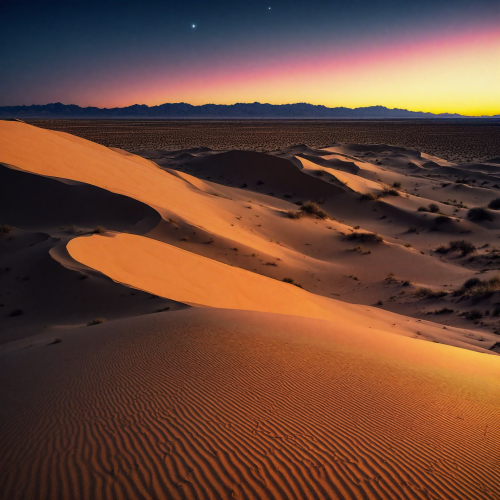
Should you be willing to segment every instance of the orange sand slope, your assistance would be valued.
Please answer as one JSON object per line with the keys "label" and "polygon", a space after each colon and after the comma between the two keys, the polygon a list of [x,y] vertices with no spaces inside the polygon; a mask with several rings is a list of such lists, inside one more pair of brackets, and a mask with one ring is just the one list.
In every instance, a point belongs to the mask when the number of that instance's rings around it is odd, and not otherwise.
{"label": "orange sand slope", "polygon": [[499,451],[500,367],[495,357],[381,333],[377,337],[365,332],[354,338],[344,328],[325,321],[261,313],[192,309],[119,321],[66,334],[58,344],[25,350],[2,360],[0,367],[0,393],[4,404],[0,413],[0,490],[2,499],[181,498],[227,499],[231,498],[432,499],[500,499],[498,476]]}
{"label": "orange sand slope", "polygon": [[67,246],[68,251],[75,260],[108,276],[115,281],[170,299],[192,305],[269,312],[329,320],[342,325],[351,336],[368,331],[374,335],[381,331],[417,338],[421,335],[446,344],[486,352],[483,348],[466,344],[461,340],[465,333],[457,329],[443,330],[441,325],[429,322],[424,323],[372,307],[350,304],[313,294],[292,285],[278,281],[244,270],[229,266],[158,241],[130,234],[118,234],[111,236],[100,236],[82,237],[71,240]]}

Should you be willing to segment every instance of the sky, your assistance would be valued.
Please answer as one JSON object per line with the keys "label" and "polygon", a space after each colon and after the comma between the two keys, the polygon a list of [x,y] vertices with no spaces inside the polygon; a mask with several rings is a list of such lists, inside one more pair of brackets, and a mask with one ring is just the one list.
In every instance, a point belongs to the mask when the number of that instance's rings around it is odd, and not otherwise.
{"label": "sky", "polygon": [[232,104],[238,102],[258,102],[276,104],[303,102],[328,106],[362,107],[376,105],[437,113],[452,112],[475,116],[500,114],[500,0],[267,0],[163,1],[157,0],[0,0],[0,105],[25,105],[58,102],[83,106],[120,107],[135,104],[156,105],[169,102]]}

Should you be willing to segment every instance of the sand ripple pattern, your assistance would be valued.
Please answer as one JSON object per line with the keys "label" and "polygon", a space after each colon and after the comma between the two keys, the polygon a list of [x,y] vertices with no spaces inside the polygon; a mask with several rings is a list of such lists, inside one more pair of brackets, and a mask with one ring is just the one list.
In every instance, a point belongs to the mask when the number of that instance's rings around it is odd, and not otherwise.
{"label": "sand ripple pattern", "polygon": [[[272,315],[227,311],[191,310],[111,323],[69,334],[59,344],[25,351],[0,360],[0,494],[2,499],[268,499],[500,499],[500,445],[499,412],[500,392],[472,377],[449,376],[433,369],[417,370],[348,349],[312,343],[277,333],[280,317],[271,323],[258,320]],[[307,328],[319,328],[320,321],[294,318],[296,334],[307,335]]]}

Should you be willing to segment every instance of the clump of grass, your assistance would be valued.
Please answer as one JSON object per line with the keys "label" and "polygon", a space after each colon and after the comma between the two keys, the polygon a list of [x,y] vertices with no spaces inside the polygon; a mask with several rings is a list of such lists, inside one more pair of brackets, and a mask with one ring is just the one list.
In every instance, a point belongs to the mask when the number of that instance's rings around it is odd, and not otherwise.
{"label": "clump of grass", "polygon": [[394,183],[393,181],[392,187],[397,189],[401,189],[402,187],[402,183],[399,181],[395,181]]}
{"label": "clump of grass", "polygon": [[314,215],[321,219],[325,219],[329,218],[327,212],[320,208],[319,205],[311,201],[306,201],[308,202],[303,203],[300,209],[303,212],[310,215]]}
{"label": "clump of grass", "polygon": [[377,242],[382,242],[384,241],[382,236],[381,236],[376,233],[362,233],[354,231],[354,232],[348,235],[347,238],[349,240],[359,240],[364,243]]}
{"label": "clump of grass", "polygon": [[500,210],[500,198],[497,198],[493,200],[488,204],[488,208],[495,210]]}
{"label": "clump of grass", "polygon": [[289,211],[285,212],[285,216],[288,218],[293,219],[299,219],[305,216],[305,213],[300,211]]}
{"label": "clump of grass", "polygon": [[418,297],[429,299],[436,298],[441,298],[447,295],[449,293],[445,291],[434,291],[429,288],[422,287],[418,287],[414,292],[414,295]]}
{"label": "clump of grass", "polygon": [[213,238],[210,238],[209,240],[204,243],[209,245],[214,243],[214,242]]}
{"label": "clump of grass", "polygon": [[459,315],[462,316],[469,320],[478,320],[482,318],[483,317],[483,313],[477,309],[473,309],[469,311],[465,311]]}
{"label": "clump of grass", "polygon": [[96,227],[93,232],[96,234],[103,234],[105,232],[105,228],[102,226],[100,225]]}
{"label": "clump of grass", "polygon": [[393,188],[389,186],[384,186],[383,189],[383,195],[400,196],[400,194],[398,190]]}
{"label": "clump of grass", "polygon": [[418,208],[417,211],[422,212],[427,212],[429,211],[427,207],[423,206],[422,206]]}
{"label": "clump of grass", "polygon": [[470,297],[476,300],[488,297],[500,290],[500,275],[496,275],[488,280],[481,280],[477,278],[469,278],[459,289],[454,292],[455,296]]}
{"label": "clump of grass", "polygon": [[434,250],[435,252],[445,254],[451,251],[458,251],[463,255],[461,256],[466,256],[473,253],[477,250],[476,246],[471,242],[467,240],[456,240],[451,242],[447,245],[440,245]]}
{"label": "clump of grass", "polygon": [[436,225],[440,225],[449,221],[451,219],[447,216],[443,215],[440,215],[434,219],[434,222]]}
{"label": "clump of grass", "polygon": [[409,243],[408,243],[404,245],[406,248],[411,248],[412,245]]}
{"label": "clump of grass", "polygon": [[0,225],[0,234],[8,234],[12,231],[12,227],[8,225]]}
{"label": "clump of grass", "polygon": [[316,170],[315,169],[314,174],[319,177],[323,176],[324,173],[323,170]]}
{"label": "clump of grass", "polygon": [[375,305],[377,306],[381,306],[383,305],[383,301],[382,300],[378,300]]}
{"label": "clump of grass", "polygon": [[106,319],[102,317],[99,317],[92,320],[92,321],[87,324],[87,326],[92,326],[104,323],[105,321],[106,323]]}
{"label": "clump of grass", "polygon": [[419,230],[419,228],[415,226],[412,226],[408,228],[407,232],[410,233],[417,233]]}
{"label": "clump of grass", "polygon": [[[450,314],[454,312],[454,310],[450,308],[446,307],[443,307],[443,308],[433,311],[433,314]],[[432,313],[427,313],[430,314]]]}
{"label": "clump of grass", "polygon": [[369,193],[362,194],[360,198],[361,200],[366,201],[375,201],[379,199],[380,197],[379,195],[372,192],[367,192]]}
{"label": "clump of grass", "polygon": [[439,211],[439,207],[436,203],[432,203],[428,205],[429,212],[434,213],[438,213]]}
{"label": "clump of grass", "polygon": [[271,266],[277,267],[277,263],[272,262],[268,262],[264,265]]}
{"label": "clump of grass", "polygon": [[291,284],[300,288],[303,288],[302,285],[299,284],[295,282],[293,278],[285,277],[282,281],[286,283],[287,283]]}
{"label": "clump of grass", "polygon": [[487,209],[482,207],[475,207],[470,209],[467,213],[467,217],[469,220],[478,222],[485,221],[493,221],[494,217],[493,213]]}

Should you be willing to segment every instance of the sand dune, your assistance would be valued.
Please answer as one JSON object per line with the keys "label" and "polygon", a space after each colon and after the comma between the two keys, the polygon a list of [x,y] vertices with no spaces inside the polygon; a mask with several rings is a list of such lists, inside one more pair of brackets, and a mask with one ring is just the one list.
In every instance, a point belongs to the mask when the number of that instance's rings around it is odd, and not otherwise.
{"label": "sand dune", "polygon": [[498,426],[500,366],[493,357],[382,333],[355,337],[330,322],[269,314],[199,309],[151,316],[99,326],[62,337],[59,344],[31,348],[1,361],[0,372],[2,399],[8,401],[0,415],[2,448],[0,490],[4,499],[49,498],[339,498],[492,499],[500,496],[496,474],[500,436]]}
{"label": "sand dune", "polygon": [[[264,154],[256,152],[150,148],[140,156],[63,133],[44,130],[19,122],[0,121],[0,200],[0,459],[0,499],[182,498],[500,499],[497,477],[500,445],[500,341],[497,231],[500,227],[500,212],[493,208],[485,221],[469,217],[468,208],[483,206],[496,198],[496,169],[484,164],[457,164],[413,150],[387,145],[334,144],[324,150],[301,144]],[[448,241],[464,239],[475,248],[462,256]]]}

